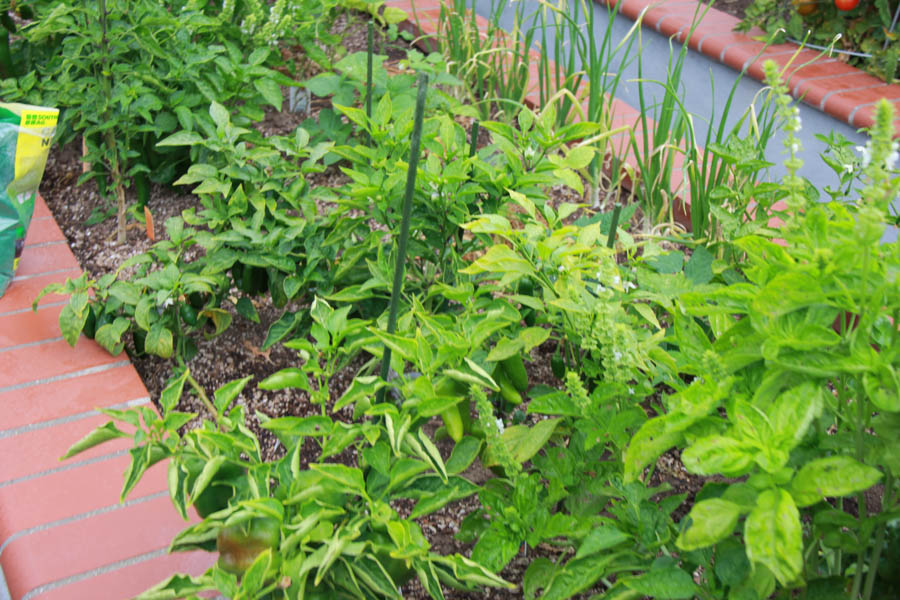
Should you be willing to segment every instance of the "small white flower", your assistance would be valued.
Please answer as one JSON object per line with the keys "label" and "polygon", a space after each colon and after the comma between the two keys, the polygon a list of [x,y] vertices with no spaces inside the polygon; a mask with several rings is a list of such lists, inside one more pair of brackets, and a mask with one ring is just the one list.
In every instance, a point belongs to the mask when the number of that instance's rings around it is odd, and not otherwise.
{"label": "small white flower", "polygon": [[174,304],[174,302],[173,298],[169,297],[163,303],[162,308],[164,309]]}
{"label": "small white flower", "polygon": [[863,169],[867,168],[871,160],[870,149],[866,146],[856,146],[855,149],[862,155],[861,165]]}
{"label": "small white flower", "polygon": [[613,278],[613,285],[617,286],[621,284],[621,279],[619,275],[615,275]]}
{"label": "small white flower", "polygon": [[431,193],[431,199],[432,201],[436,201],[440,198],[440,194],[436,191]]}
{"label": "small white flower", "polygon": [[563,265],[559,265],[557,270],[558,270],[559,273],[563,273],[565,272],[565,268]]}
{"label": "small white flower", "polygon": [[598,283],[596,287],[596,293],[598,294],[606,291],[606,289],[603,285]]}
{"label": "small white flower", "polygon": [[898,151],[894,151],[887,157],[885,165],[887,170],[894,170],[895,165],[898,159],[900,159],[900,154]]}
{"label": "small white flower", "polygon": [[627,281],[624,284],[624,288],[626,292],[630,289],[637,289],[637,286],[633,282]]}
{"label": "small white flower", "polygon": [[628,390],[629,395],[631,395],[633,396],[635,392],[634,388],[629,387]]}
{"label": "small white flower", "polygon": [[496,419],[496,424],[498,429],[501,434],[504,432],[505,428],[503,421],[499,418]]}
{"label": "small white flower", "polygon": [[842,173],[851,174],[854,172],[854,166],[851,164],[844,164],[842,168]]}
{"label": "small white flower", "polygon": [[796,154],[799,152],[800,148],[799,143],[795,142],[791,144],[791,148],[792,154]]}
{"label": "small white flower", "polygon": [[620,351],[616,350],[613,351],[613,356],[616,361],[620,361],[621,360],[623,355],[622,354]]}

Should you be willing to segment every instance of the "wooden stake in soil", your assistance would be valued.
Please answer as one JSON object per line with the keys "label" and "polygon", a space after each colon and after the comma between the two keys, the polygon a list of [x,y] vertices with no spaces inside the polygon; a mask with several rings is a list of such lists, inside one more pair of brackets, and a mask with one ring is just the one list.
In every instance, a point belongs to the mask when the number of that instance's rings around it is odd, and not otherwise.
{"label": "wooden stake in soil", "polygon": [[151,242],[155,242],[155,229],[153,217],[151,212],[145,204],[144,210],[146,234],[148,238]]}
{"label": "wooden stake in soil", "polygon": [[[411,208],[415,187],[419,157],[428,77],[424,74],[420,74],[418,80],[418,90],[411,142],[408,170],[401,220],[401,228],[398,240],[396,260],[389,311],[387,332],[392,335],[395,331],[400,297],[402,290],[410,225]],[[390,368],[391,349],[385,345],[380,377],[386,382]],[[384,398],[385,387],[378,391],[377,402],[382,402]]]}

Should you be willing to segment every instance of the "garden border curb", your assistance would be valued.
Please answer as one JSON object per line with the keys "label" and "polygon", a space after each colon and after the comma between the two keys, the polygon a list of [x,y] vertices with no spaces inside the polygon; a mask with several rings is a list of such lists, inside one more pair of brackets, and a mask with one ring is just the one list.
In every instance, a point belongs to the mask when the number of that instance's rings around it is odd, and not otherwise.
{"label": "garden border curb", "polygon": [[134,596],[178,570],[200,575],[213,561],[209,553],[167,554],[170,539],[187,525],[172,507],[168,495],[165,468],[153,466],[124,504],[117,501],[128,460],[129,440],[107,443],[66,462],[57,461],[67,448],[107,420],[96,408],[124,408],[149,404],[148,392],[126,355],[112,356],[92,340],[81,337],[73,350],[59,335],[58,317],[66,301],[61,295],[47,295],[34,312],[30,304],[45,285],[80,276],[81,269],[43,199],[38,197],[19,267],[0,304],[0,409],[4,415],[0,434],[0,544],[0,600],[83,600],[87,598],[122,599]]}

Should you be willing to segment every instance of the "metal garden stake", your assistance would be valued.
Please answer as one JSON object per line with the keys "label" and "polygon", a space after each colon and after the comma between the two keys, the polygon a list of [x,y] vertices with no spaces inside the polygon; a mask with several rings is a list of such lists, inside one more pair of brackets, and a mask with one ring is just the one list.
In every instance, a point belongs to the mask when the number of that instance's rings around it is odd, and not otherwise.
{"label": "metal garden stake", "polygon": [[[395,331],[398,311],[403,282],[410,225],[411,206],[415,188],[417,169],[419,158],[427,84],[427,75],[420,74],[418,80],[418,90],[412,135],[408,168],[408,172],[401,218],[401,228],[397,245],[397,255],[394,273],[389,311],[387,332],[392,335]],[[391,349],[385,346],[380,376],[383,380],[387,380],[390,367]],[[383,401],[385,388],[379,390],[377,398],[378,402]]]}

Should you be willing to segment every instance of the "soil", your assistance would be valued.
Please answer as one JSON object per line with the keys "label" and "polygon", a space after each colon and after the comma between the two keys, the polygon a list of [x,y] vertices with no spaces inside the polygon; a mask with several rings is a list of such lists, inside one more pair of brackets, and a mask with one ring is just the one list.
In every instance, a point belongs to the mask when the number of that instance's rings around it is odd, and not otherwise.
{"label": "soil", "polygon": [[745,16],[747,8],[754,3],[755,0],[715,0],[711,3],[713,8],[743,20]]}
{"label": "soil", "polygon": [[[264,352],[260,350],[268,328],[282,313],[265,296],[254,302],[260,317],[259,325],[242,318],[233,310],[240,293],[232,289],[231,297],[223,304],[235,314],[232,324],[222,335],[210,340],[198,339],[199,354],[187,364],[193,376],[208,394],[229,381],[248,375],[254,377],[237,401],[245,407],[250,426],[259,437],[265,455],[272,460],[284,451],[275,437],[258,426],[257,411],[272,417],[317,415],[320,409],[310,403],[306,393],[297,390],[267,391],[257,389],[258,382],[282,368],[296,366],[298,359],[294,352],[279,344]],[[96,209],[104,210],[109,206],[100,196],[93,180],[79,186],[76,182],[83,172],[80,143],[73,143],[51,151],[40,191],[63,231],[74,254],[92,279],[113,271],[128,257],[148,250],[152,244],[142,224],[133,222],[128,228],[126,245],[115,243],[115,220],[111,218],[94,225],[84,223]],[[472,548],[453,539],[462,519],[480,504],[474,496],[450,504],[440,511],[419,520],[435,551],[444,554],[458,552],[468,556]],[[155,219],[157,240],[165,236],[162,226],[165,220],[199,204],[187,189],[152,186],[148,207]],[[154,402],[158,400],[174,365],[173,361],[146,355],[132,359]],[[680,492],[687,492],[692,498],[704,482],[685,473],[677,455],[668,455],[661,460],[655,479],[665,478]],[[549,364],[555,347],[550,342],[533,350],[528,368],[531,383],[557,387],[562,384],[553,377]],[[268,134],[290,132],[308,116],[315,116],[315,103],[309,115],[270,111],[260,130]],[[361,21],[343,19],[336,26],[346,34],[343,44],[349,53],[365,49],[365,28]],[[340,396],[370,357],[361,355],[332,379],[330,393],[332,401]],[[521,591],[486,590],[470,593],[447,590],[447,599],[521,599]],[[533,550],[530,556],[520,555],[500,574],[508,580],[520,584],[525,569],[534,557]],[[338,186],[344,177],[334,166],[316,177],[316,185]],[[198,400],[187,394],[178,410],[203,414],[205,409]],[[404,597],[411,599],[429,598],[417,581],[403,587]],[[478,484],[485,481],[491,474],[477,464],[467,475]],[[376,43],[387,50],[388,56],[402,54],[402,49],[380,38]],[[537,554],[557,558],[561,550],[548,547],[537,549]],[[439,446],[445,457],[449,455],[451,445],[445,442]],[[746,5],[749,0],[735,0],[729,7]],[[335,418],[350,419],[349,408]],[[396,508],[402,514],[410,508],[399,504]],[[136,201],[130,190],[127,196],[128,203]],[[314,460],[316,455],[311,452],[303,459]],[[565,196],[566,201],[579,201]]]}

